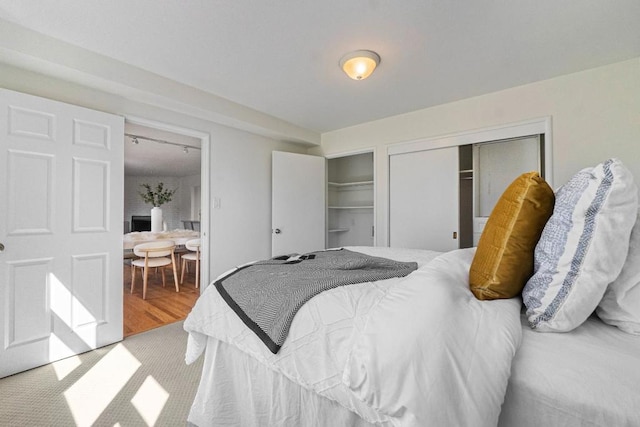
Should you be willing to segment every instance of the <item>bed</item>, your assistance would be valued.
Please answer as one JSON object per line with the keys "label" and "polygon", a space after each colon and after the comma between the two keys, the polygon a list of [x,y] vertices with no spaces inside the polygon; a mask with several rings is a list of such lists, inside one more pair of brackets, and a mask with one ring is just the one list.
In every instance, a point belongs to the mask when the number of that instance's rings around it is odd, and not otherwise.
{"label": "bed", "polygon": [[[204,375],[189,420],[194,425],[335,425],[335,408],[349,425],[397,426],[400,421],[420,426],[425,415],[440,422],[455,420],[468,425],[468,420],[485,419],[484,425],[496,425],[502,395],[506,389],[510,363],[520,340],[519,302],[512,300],[493,301],[489,304],[479,302],[468,292],[466,276],[474,250],[463,250],[445,254],[429,251],[359,247],[346,249],[370,255],[403,261],[416,260],[419,268],[409,276],[340,287],[319,294],[302,307],[294,319],[286,342],[275,355],[249,330],[212,285],[205,291],[185,323],[185,328],[190,332],[187,361],[192,362],[206,348]],[[388,390],[387,374],[403,380],[391,381],[401,387],[394,394],[420,387],[421,381],[414,380],[421,375],[428,375],[431,382],[436,383],[428,408],[412,399],[421,393],[407,393],[404,397],[380,395],[375,390]],[[477,404],[464,407],[448,404],[450,395],[458,395],[463,400],[471,386]],[[475,358],[475,366],[466,362],[493,340],[505,345],[485,357]],[[429,352],[422,364],[415,364],[415,357],[401,357],[428,351],[429,346],[436,341],[450,352]],[[453,308],[460,304],[470,304],[476,306],[463,316],[455,315]],[[483,336],[478,331],[488,331],[496,325],[503,333],[497,337]],[[379,334],[382,327],[386,327],[382,346],[375,348],[379,338],[373,339],[370,330]],[[421,320],[439,322],[426,334],[422,333]],[[413,411],[387,406],[398,402],[409,405]],[[239,373],[250,372],[245,382],[237,383]],[[397,307],[404,307],[402,318],[394,314]],[[386,374],[367,378],[367,371]],[[380,356],[374,360],[366,358],[372,351]],[[461,379],[450,381],[453,370]],[[447,292],[447,288],[458,285],[454,293]],[[441,289],[429,289],[425,281]],[[238,394],[230,395],[229,388],[236,389]],[[299,396],[299,401],[291,400],[291,396]],[[397,327],[406,333],[396,334]],[[327,422],[318,422],[324,415]]]}
{"label": "bed", "polygon": [[[539,219],[540,230],[526,249],[517,238],[515,247],[530,253],[533,272],[524,275],[510,266],[517,276],[527,276],[516,292],[504,288],[505,281],[473,287],[473,276],[490,270],[483,256],[495,249],[495,242],[483,245],[486,228],[478,247],[444,253],[399,248],[349,247],[346,251],[403,262],[416,262],[416,269],[406,276],[336,287],[318,294],[304,304],[293,318],[285,342],[274,352],[237,314],[215,286],[208,286],[184,324],[189,336],[186,358],[187,364],[204,356],[203,375],[187,422],[195,426],[415,426],[438,425],[477,426],[599,425],[640,426],[640,325],[635,315],[640,316],[640,230],[636,189],[628,180],[621,183],[630,200],[623,207],[609,181],[608,196],[615,207],[612,224],[597,216],[598,227],[591,227],[589,215],[605,215],[590,202],[582,208],[583,198],[567,194],[572,184],[557,192],[548,217]],[[594,200],[602,200],[602,180],[592,177],[612,166],[617,181],[618,162],[588,170],[589,184],[579,190]],[[557,232],[566,199],[574,205],[568,227],[588,229],[595,234],[584,251],[584,231],[573,242],[573,231]],[[544,272],[550,262],[559,271],[567,252],[578,253],[584,258],[577,264],[575,255],[566,263],[576,269],[554,289],[555,276]],[[506,245],[513,243],[514,229],[490,218],[486,226],[510,230]],[[631,311],[620,318],[610,306],[614,303]],[[633,295],[639,309],[636,314],[622,295]],[[593,291],[593,282],[604,282],[599,291]],[[498,267],[491,278],[504,279]],[[593,195],[585,190],[596,179]],[[530,234],[530,218],[522,227]],[[606,199],[601,211],[610,212]],[[622,278],[625,284],[612,286]]]}

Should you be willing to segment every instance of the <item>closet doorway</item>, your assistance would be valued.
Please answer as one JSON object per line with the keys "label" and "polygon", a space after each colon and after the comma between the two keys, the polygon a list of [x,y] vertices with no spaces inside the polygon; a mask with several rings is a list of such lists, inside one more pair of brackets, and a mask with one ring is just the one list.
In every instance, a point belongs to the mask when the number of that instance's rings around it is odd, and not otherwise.
{"label": "closet doorway", "polygon": [[[208,218],[207,201],[203,200],[208,193],[208,171],[202,159],[208,158],[208,137],[195,132],[145,120],[128,118],[125,123],[124,152],[124,194],[123,281],[123,334],[128,336],[183,319],[190,311],[203,288],[195,286],[195,263],[189,263],[183,282],[181,278],[181,256],[188,251],[181,240],[177,244],[175,258],[180,292],[175,290],[173,274],[170,267],[166,271],[166,286],[163,286],[162,273],[151,271],[148,280],[146,299],[142,298],[142,282],[141,269],[136,269],[136,283],[132,294],[131,289],[131,259],[136,256],[127,248],[153,236],[168,239],[177,236],[201,237],[201,252],[200,285],[206,284],[208,266],[207,259],[208,249],[206,241]],[[146,192],[145,185],[155,190],[159,185],[173,193],[160,207],[162,211],[161,234],[150,234],[152,205],[141,196]],[[158,231],[157,222],[153,231]]]}
{"label": "closet doorway", "polygon": [[327,211],[326,248],[332,248],[346,246],[375,246],[375,167],[374,152],[372,148],[363,151],[344,153],[327,157],[326,165],[327,169]]}

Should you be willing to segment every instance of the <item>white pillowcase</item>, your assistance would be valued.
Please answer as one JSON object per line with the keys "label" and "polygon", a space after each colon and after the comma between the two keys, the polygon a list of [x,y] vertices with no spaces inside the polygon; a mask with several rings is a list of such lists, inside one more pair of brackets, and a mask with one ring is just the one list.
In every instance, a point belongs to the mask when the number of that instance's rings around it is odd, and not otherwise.
{"label": "white pillowcase", "polygon": [[523,289],[523,301],[527,309],[527,315],[530,326],[537,331],[550,331],[563,332],[572,330],[584,322],[595,310],[609,284],[619,275],[628,251],[630,233],[637,217],[638,203],[638,191],[631,174],[619,159],[610,159],[592,168],[584,169],[572,177],[570,181],[557,191],[554,212],[544,228],[534,253],[534,274]]}
{"label": "white pillowcase", "polygon": [[620,275],[608,287],[596,311],[599,317],[606,323],[613,325],[628,333],[640,335],[640,211],[635,225],[632,229],[628,254]]}

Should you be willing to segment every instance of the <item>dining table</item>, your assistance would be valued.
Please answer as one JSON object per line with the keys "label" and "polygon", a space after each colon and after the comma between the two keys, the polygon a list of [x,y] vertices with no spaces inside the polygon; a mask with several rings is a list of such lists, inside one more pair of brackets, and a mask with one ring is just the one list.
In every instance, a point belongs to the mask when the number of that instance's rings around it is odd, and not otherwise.
{"label": "dining table", "polygon": [[187,241],[199,238],[201,232],[192,230],[177,229],[168,231],[156,232],[145,231],[141,232],[133,232],[124,234],[123,241],[123,250],[131,250],[138,244],[162,240],[173,240],[176,246],[185,245]]}

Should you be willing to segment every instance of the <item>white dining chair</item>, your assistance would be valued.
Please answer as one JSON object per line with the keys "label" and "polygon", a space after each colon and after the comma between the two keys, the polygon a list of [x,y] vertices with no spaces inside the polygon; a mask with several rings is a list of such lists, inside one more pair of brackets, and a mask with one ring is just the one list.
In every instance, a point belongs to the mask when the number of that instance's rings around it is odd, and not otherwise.
{"label": "white dining chair", "polygon": [[182,285],[184,282],[185,271],[187,266],[187,262],[195,262],[195,287],[198,288],[199,287],[200,261],[200,253],[201,239],[193,239],[186,242],[185,246],[190,252],[182,255],[181,279],[180,282]]}
{"label": "white dining chair", "polygon": [[146,299],[146,294],[148,279],[149,268],[161,268],[163,287],[166,283],[165,278],[165,271],[164,267],[171,265],[173,270],[174,280],[176,292],[179,292],[179,288],[174,250],[176,245],[170,239],[139,244],[134,247],[134,253],[141,258],[132,261],[131,266],[132,270],[131,293],[133,293],[135,286],[135,274],[136,268],[143,268],[143,299]]}

